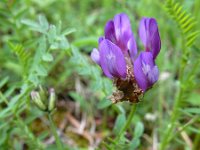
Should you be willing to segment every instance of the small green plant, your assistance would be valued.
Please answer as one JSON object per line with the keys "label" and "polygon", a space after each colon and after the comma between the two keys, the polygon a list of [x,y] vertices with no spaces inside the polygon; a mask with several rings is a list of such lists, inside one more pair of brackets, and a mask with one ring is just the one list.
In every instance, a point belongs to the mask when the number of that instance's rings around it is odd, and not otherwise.
{"label": "small green plant", "polygon": [[[10,149],[19,150],[27,149],[34,150],[80,150],[97,149],[116,150],[156,149],[161,150],[172,149],[198,150],[200,146],[200,132],[199,128],[200,118],[200,77],[200,46],[198,42],[200,38],[199,34],[200,18],[200,0],[194,0],[181,1],[175,0],[128,0],[124,1],[104,0],[100,1],[88,0],[81,1],[77,0],[50,0],[46,1],[36,0],[0,0],[0,150],[6,150]],[[98,57],[94,57],[96,64],[92,61],[90,54],[95,46],[94,54],[102,53],[100,49],[105,48],[105,43],[113,45],[116,51],[109,51],[110,46],[103,50],[103,54],[107,54],[108,64],[105,59],[99,63]],[[159,53],[158,35],[150,41],[148,35],[154,35],[146,32],[153,23],[157,20],[162,47]],[[150,69],[145,60],[146,56],[140,53],[152,52],[152,45],[157,48],[153,50],[152,63],[155,69]],[[130,22],[124,24],[122,19],[112,18],[120,13],[129,15]],[[138,76],[132,73],[133,68],[137,68],[135,72],[144,71],[147,76]],[[110,34],[118,26],[126,26],[116,34]],[[128,70],[128,80],[119,78],[124,76],[126,66]],[[101,42],[102,38],[97,42],[99,37],[106,34],[107,41]],[[132,92],[140,82],[143,92],[136,90]],[[137,31],[140,25],[139,18],[144,26],[143,30]],[[142,84],[140,79],[154,82]],[[137,84],[132,75],[137,76]],[[116,56],[118,64],[112,59]],[[105,76],[114,77],[113,81]],[[123,50],[121,54],[116,46]],[[109,20],[108,27],[104,28]],[[140,64],[145,67],[141,70]],[[152,77],[150,72],[155,72]],[[159,69],[159,79],[158,75],[157,68]],[[132,104],[127,101],[136,102]]]}
{"label": "small green plant", "polygon": [[[197,59],[195,63],[194,61],[192,67],[194,68],[189,71],[187,69],[189,62],[190,61],[192,52],[190,48],[192,46],[199,34],[199,30],[196,30],[195,26],[196,24],[195,18],[191,15],[184,11],[181,5],[173,0],[167,0],[165,3],[165,7],[167,11],[172,17],[176,22],[176,24],[180,27],[181,35],[180,35],[182,40],[181,43],[181,58],[179,62],[180,67],[179,71],[178,76],[179,85],[177,94],[174,103],[170,121],[167,126],[167,130],[165,131],[160,145],[160,149],[162,150],[166,149],[169,145],[168,145],[170,141],[174,138],[174,134],[173,134],[176,127],[181,114],[180,109],[183,110],[182,106],[184,102],[184,98],[185,100],[188,96],[188,93],[192,91],[195,84],[194,83],[194,75],[197,70],[197,66],[199,65],[200,61]],[[186,69],[188,73],[186,73]]]}

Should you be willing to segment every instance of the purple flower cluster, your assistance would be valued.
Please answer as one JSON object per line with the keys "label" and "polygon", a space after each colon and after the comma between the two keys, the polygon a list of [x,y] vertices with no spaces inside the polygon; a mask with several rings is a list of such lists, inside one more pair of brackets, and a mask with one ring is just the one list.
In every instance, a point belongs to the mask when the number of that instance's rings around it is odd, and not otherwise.
{"label": "purple flower cluster", "polygon": [[160,51],[161,43],[157,23],[154,18],[142,18],[140,22],[139,27],[138,33],[141,40],[144,46],[145,50],[138,53],[137,45],[131,27],[130,21],[127,15],[123,13],[116,15],[113,20],[109,20],[106,24],[104,31],[106,36],[100,37],[98,42],[99,44],[98,49],[94,48],[91,54],[91,58],[101,67],[103,71],[106,76],[112,79],[120,79],[125,81],[129,75],[128,67],[131,71],[138,87],[144,92],[153,86],[154,83],[158,80],[159,72],[158,68],[155,63],[155,59]]}

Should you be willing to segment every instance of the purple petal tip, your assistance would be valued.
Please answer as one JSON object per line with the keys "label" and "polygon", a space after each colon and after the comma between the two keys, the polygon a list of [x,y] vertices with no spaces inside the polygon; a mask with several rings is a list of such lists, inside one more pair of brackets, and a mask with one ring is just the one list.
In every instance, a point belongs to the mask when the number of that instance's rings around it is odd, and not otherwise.
{"label": "purple petal tip", "polygon": [[98,49],[94,48],[91,53],[91,57],[94,62],[98,64],[99,64],[100,58]]}

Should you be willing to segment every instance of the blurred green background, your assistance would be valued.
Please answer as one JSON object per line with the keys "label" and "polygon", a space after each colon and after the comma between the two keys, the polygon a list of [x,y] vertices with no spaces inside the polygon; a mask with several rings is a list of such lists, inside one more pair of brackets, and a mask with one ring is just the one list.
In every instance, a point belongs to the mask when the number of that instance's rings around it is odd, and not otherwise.
{"label": "blurred green background", "polygon": [[[37,90],[40,85],[45,89],[54,88],[57,96],[57,109],[54,113],[53,117],[60,134],[62,141],[72,149],[108,149],[107,145],[115,145],[111,139],[116,136],[125,121],[130,110],[130,104],[126,102],[112,105],[107,97],[112,93],[113,88],[112,81],[104,77],[101,70],[97,65],[93,63],[89,56],[91,51],[94,47],[98,47],[98,37],[103,35],[106,22],[117,14],[123,12],[127,13],[131,21],[132,29],[137,40],[139,50],[144,50],[139,40],[137,32],[139,21],[143,16],[156,18],[158,24],[161,37],[162,47],[156,62],[160,71],[160,78],[153,88],[146,93],[143,100],[139,103],[131,126],[127,134],[124,138],[131,141],[130,147],[126,147],[118,145],[116,149],[157,149],[167,127],[169,125],[173,107],[180,85],[184,87],[184,95],[178,110],[180,115],[177,120],[175,132],[186,126],[183,132],[178,133],[169,144],[169,149],[183,149],[187,150],[191,149],[198,150],[200,146],[200,121],[199,117],[200,111],[200,71],[199,66],[200,52],[199,37],[195,40],[193,45],[186,50],[191,55],[186,57],[186,67],[182,75],[185,80],[182,85],[181,83],[179,71],[181,66],[181,57],[184,53],[182,49],[182,37],[185,36],[181,32],[179,27],[167,11],[165,7],[165,1],[161,0],[56,0],[1,0],[0,3],[0,149],[56,149],[55,141],[50,132],[46,115],[36,107],[30,99],[30,91]],[[178,2],[183,6],[183,10],[195,17],[195,29],[199,31],[200,25],[200,0],[179,0]],[[135,139],[134,137],[140,135]]]}

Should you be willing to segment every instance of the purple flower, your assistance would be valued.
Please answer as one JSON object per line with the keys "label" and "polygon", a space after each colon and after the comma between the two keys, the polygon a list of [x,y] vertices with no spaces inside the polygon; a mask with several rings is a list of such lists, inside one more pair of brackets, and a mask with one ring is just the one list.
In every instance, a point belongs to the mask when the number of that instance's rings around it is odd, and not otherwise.
{"label": "purple flower", "polygon": [[151,52],[141,52],[137,59],[135,60],[134,65],[134,75],[139,87],[144,91],[145,91],[153,85],[158,79],[159,73],[158,68],[155,64],[155,62],[153,58],[153,56]]}
{"label": "purple flower", "polygon": [[113,20],[109,20],[106,24],[105,29],[105,37],[100,37],[99,40],[99,52],[95,47],[91,53],[91,57],[93,61],[100,65],[105,75],[110,78],[126,78],[126,65],[125,56],[129,56],[133,60],[137,53],[137,47],[134,36],[131,29],[130,21],[127,15],[123,13],[116,15]]}
{"label": "purple flower", "polygon": [[122,52],[120,48],[108,40],[106,39],[105,39],[100,43],[99,48],[100,64],[105,75],[110,78],[116,77],[119,78],[126,78],[126,62]]}
{"label": "purple flower", "polygon": [[[112,79],[114,78],[117,89],[123,92],[124,97],[128,100],[132,99],[137,98],[140,93],[140,91],[144,92],[153,86],[154,83],[158,80],[159,72],[158,68],[155,63],[155,59],[160,51],[161,45],[160,37],[156,20],[152,18],[144,18],[140,21],[139,30],[139,36],[146,50],[142,52],[137,56],[137,45],[133,33],[132,33],[130,21],[127,15],[123,13],[116,15],[113,20],[109,20],[106,24],[104,30],[105,36],[99,38],[99,44],[98,49],[94,48],[91,54],[92,60],[97,63],[101,67],[103,71],[106,76]],[[136,89],[135,91],[129,92],[130,88],[132,90]],[[136,94],[130,94],[134,92]]]}
{"label": "purple flower", "polygon": [[99,45],[99,52],[95,47],[93,50],[91,54],[91,58],[98,64],[100,65],[105,75],[110,78],[116,77],[119,78],[126,78],[126,62],[123,54],[120,48],[114,44],[110,41],[106,39],[101,39]]}
{"label": "purple flower", "polygon": [[113,20],[109,20],[106,24],[104,31],[105,35],[105,39],[107,39],[109,40],[120,48],[124,55],[127,55],[129,52],[129,55],[133,60],[137,53],[137,47],[136,43],[131,27],[130,21],[127,15],[123,13],[116,15]]}
{"label": "purple flower", "polygon": [[139,36],[144,46],[146,51],[151,51],[153,55],[154,60],[160,51],[161,45],[160,37],[157,24],[156,20],[153,18],[147,18],[143,17],[140,22],[139,29]]}
{"label": "purple flower", "polygon": [[155,64],[155,59],[160,51],[161,45],[161,43],[158,28],[156,20],[152,18],[142,18],[141,22],[140,20],[139,31],[139,35],[142,42],[145,47],[146,52],[141,52],[137,58],[134,62],[134,75],[139,87],[144,91],[153,86],[153,85],[158,79],[159,73],[158,68]]}

